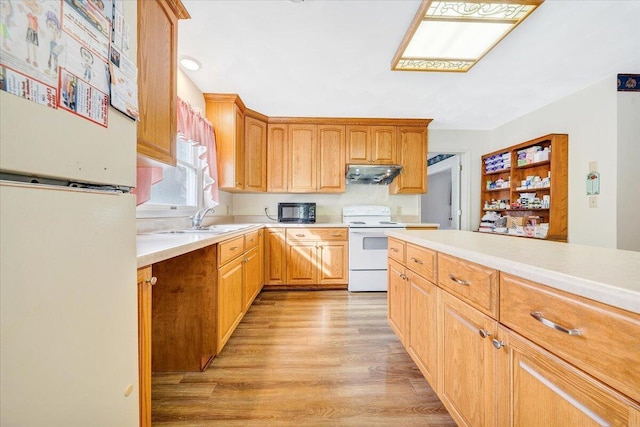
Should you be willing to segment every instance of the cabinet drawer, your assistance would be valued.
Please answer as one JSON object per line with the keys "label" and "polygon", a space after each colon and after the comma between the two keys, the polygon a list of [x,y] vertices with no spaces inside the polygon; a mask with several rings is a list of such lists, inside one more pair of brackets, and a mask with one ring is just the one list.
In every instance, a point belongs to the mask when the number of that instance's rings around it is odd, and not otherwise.
{"label": "cabinet drawer", "polygon": [[407,243],[406,246],[406,267],[428,280],[435,283],[436,279],[436,252],[431,250],[420,247]]}
{"label": "cabinet drawer", "polygon": [[244,251],[244,236],[240,236],[235,238],[228,240],[219,243],[219,258],[218,262],[220,266],[242,254]]}
{"label": "cabinet drawer", "polygon": [[545,286],[506,274],[501,274],[500,285],[500,321],[507,326],[635,400],[640,402],[640,315],[613,308],[590,300],[549,288]]}
{"label": "cabinet drawer", "polygon": [[245,240],[244,242],[245,250],[248,250],[259,245],[259,236],[260,230],[257,230],[253,232],[250,232],[244,235]]}
{"label": "cabinet drawer", "polygon": [[487,267],[444,254],[438,253],[437,257],[438,269],[438,284],[443,288],[470,304],[482,312],[497,319],[497,306],[498,272]]}
{"label": "cabinet drawer", "polygon": [[406,263],[405,262],[405,249],[406,247],[404,242],[393,238],[388,238],[388,257],[393,259],[397,261],[402,264]]}
{"label": "cabinet drawer", "polygon": [[286,230],[287,240],[296,241],[325,241],[338,240],[347,241],[347,228],[290,228]]}

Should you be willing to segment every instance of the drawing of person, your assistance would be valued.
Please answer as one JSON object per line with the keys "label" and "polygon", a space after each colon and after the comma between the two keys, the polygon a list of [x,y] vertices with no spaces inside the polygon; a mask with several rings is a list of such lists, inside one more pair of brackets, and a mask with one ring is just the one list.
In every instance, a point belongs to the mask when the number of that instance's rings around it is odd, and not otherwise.
{"label": "drawing of person", "polygon": [[84,47],[80,47],[80,53],[82,62],[82,66],[84,69],[84,77],[87,81],[91,81],[92,73],[92,67],[94,60],[93,56],[89,50]]}
{"label": "drawing of person", "polygon": [[52,73],[56,75],[58,71],[58,57],[64,48],[64,46],[58,44],[58,41],[61,37],[61,32],[59,20],[55,13],[47,10],[45,23],[51,34],[50,47],[50,55],[48,61],[48,69],[45,71],[47,74]]}
{"label": "drawing of person", "polygon": [[[39,45],[38,28],[38,15],[43,12],[38,0],[22,0],[23,4],[27,7],[28,11],[27,14],[28,24],[26,36],[27,48],[27,56],[26,61],[29,65],[32,63],[34,67],[38,67],[37,60],[37,49]],[[24,8],[20,4],[19,9],[24,12]],[[33,55],[33,61],[31,58]]]}
{"label": "drawing of person", "polygon": [[0,21],[0,37],[2,37],[2,46],[4,50],[9,51],[11,50],[7,43],[7,40],[12,40],[9,31],[9,27],[13,25],[12,19],[13,15],[13,9],[12,5],[11,0],[0,0],[0,14],[2,18]]}

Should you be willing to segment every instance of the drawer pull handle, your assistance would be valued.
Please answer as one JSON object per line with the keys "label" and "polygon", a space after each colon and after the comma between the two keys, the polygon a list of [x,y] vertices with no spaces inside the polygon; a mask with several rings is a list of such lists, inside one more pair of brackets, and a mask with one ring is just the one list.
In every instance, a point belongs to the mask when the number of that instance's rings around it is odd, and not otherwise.
{"label": "drawer pull handle", "polygon": [[335,233],[331,236],[336,237],[340,237],[343,235],[339,233]]}
{"label": "drawer pull handle", "polygon": [[470,282],[463,280],[459,279],[455,276],[451,274],[450,273],[448,277],[451,279],[451,280],[460,285],[469,286],[470,284]]}
{"label": "drawer pull handle", "polygon": [[544,325],[548,327],[562,332],[572,336],[582,336],[582,331],[578,329],[572,329],[566,328],[560,325],[545,318],[544,317],[541,312],[536,311],[529,313],[532,317]]}
{"label": "drawer pull handle", "polygon": [[416,263],[420,265],[423,265],[424,263],[423,261],[415,258],[416,257],[411,257],[411,260]]}
{"label": "drawer pull handle", "polygon": [[305,237],[305,234],[296,234],[297,237]]}
{"label": "drawer pull handle", "polygon": [[230,248],[231,251],[235,251],[239,249],[239,247],[235,246]]}
{"label": "drawer pull handle", "polygon": [[396,248],[390,247],[392,248],[389,248],[390,251],[394,252],[398,252],[400,251]]}

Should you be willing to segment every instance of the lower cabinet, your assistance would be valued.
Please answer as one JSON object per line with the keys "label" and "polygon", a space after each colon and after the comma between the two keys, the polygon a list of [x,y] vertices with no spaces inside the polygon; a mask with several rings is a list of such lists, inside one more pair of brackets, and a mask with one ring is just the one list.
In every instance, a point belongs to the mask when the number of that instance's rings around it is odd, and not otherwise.
{"label": "lower cabinet", "polygon": [[151,345],[152,287],[156,282],[156,278],[152,277],[152,269],[150,265],[137,270],[138,315],[138,350],[139,366],[138,370],[139,374],[139,391],[140,427],[146,427],[151,426],[151,375],[152,371],[151,356]]}
{"label": "lower cabinet", "polygon": [[265,285],[272,287],[293,288],[298,287],[337,288],[346,289],[348,281],[348,240],[346,228],[303,227],[266,228],[265,247]]}
{"label": "lower cabinet", "polygon": [[500,327],[496,345],[501,346],[502,351],[498,352],[499,382],[496,388],[501,410],[497,411],[499,418],[498,425],[513,426],[640,426],[640,412],[630,400],[540,347],[504,327]]}
{"label": "lower cabinet", "polygon": [[[637,400],[640,359],[640,316],[524,280],[448,255],[437,253],[433,271],[437,270],[438,285],[416,272],[429,264],[427,256],[412,254],[409,243],[389,238],[389,323],[425,377],[459,426],[640,426],[640,404]],[[556,328],[553,324],[565,324],[577,328],[582,334],[568,334],[568,329]]]}
{"label": "lower cabinet", "polygon": [[492,345],[491,338],[497,333],[497,322],[465,303],[445,292],[440,290],[440,300],[438,306],[438,349],[440,353],[438,359],[439,373],[439,396],[459,426],[495,426],[495,417],[494,403],[495,387],[494,383],[496,350]]}
{"label": "lower cabinet", "polygon": [[409,329],[407,350],[424,376],[436,391],[437,389],[437,330],[436,325],[437,287],[432,283],[409,270],[407,274],[409,284],[408,309]]}

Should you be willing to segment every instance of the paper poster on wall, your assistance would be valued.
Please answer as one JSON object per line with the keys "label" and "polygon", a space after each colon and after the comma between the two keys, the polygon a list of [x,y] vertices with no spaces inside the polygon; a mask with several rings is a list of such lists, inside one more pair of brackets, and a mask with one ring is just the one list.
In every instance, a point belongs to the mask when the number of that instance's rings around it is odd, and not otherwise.
{"label": "paper poster on wall", "polygon": [[107,62],[96,55],[84,45],[79,42],[72,37],[69,36],[64,54],[64,60],[62,63],[67,71],[83,79],[85,83],[94,86],[101,91],[105,93],[109,93],[109,84],[108,67]]}
{"label": "paper poster on wall", "polygon": [[60,68],[60,96],[59,107],[98,124],[104,127],[108,127],[108,119],[109,99],[108,94],[102,92],[95,87],[87,83],[77,76],[69,72],[65,68]]}
{"label": "paper poster on wall", "polygon": [[6,81],[2,86],[7,92],[56,109],[59,55],[64,49],[64,36],[61,30],[61,1],[15,0],[0,0],[0,64],[3,68],[2,78]]}

